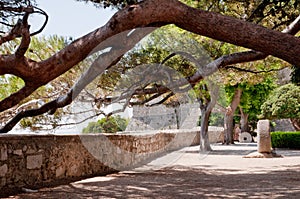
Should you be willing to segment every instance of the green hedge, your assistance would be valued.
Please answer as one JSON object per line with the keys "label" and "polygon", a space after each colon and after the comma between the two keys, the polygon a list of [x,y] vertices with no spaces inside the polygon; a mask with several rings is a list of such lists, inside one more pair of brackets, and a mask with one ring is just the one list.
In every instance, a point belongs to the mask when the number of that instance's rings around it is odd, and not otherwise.
{"label": "green hedge", "polygon": [[300,132],[272,132],[271,135],[271,139],[272,147],[275,148],[285,148],[296,149],[300,149]]}

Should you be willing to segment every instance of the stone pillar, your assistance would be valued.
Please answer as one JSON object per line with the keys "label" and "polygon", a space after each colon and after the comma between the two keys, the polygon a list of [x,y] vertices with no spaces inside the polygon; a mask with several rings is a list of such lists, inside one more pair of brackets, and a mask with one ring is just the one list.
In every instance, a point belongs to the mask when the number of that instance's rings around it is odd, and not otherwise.
{"label": "stone pillar", "polygon": [[257,139],[258,138],[257,142],[258,146],[258,152],[261,153],[271,153],[271,143],[270,128],[270,124],[269,120],[259,120],[257,126],[258,135]]}

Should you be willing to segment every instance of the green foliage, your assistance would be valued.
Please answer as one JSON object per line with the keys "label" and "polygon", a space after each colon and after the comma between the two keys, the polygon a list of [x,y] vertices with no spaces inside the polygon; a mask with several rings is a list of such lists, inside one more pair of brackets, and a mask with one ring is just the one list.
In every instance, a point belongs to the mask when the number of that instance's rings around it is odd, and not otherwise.
{"label": "green foliage", "polygon": [[224,114],[220,113],[211,113],[209,121],[209,125],[212,126],[220,126],[220,127],[224,126]]}
{"label": "green foliage", "polygon": [[235,86],[230,85],[226,85],[225,87],[226,101],[227,105],[230,104],[233,99],[235,91],[238,87],[238,85],[233,85]]}
{"label": "green foliage", "polygon": [[286,118],[295,119],[300,118],[300,86],[297,86],[293,84],[287,84],[276,89],[272,92],[270,96],[267,100],[261,107],[262,111],[262,115],[260,115],[264,118],[271,119],[282,119]]}
{"label": "green foliage", "polygon": [[107,118],[103,118],[99,120],[96,122],[90,122],[87,127],[85,127],[82,131],[82,133],[115,133],[119,131],[124,131],[126,128],[128,124],[128,120],[125,119],[120,117],[119,115],[115,116],[112,116]]}
{"label": "green foliage", "polygon": [[271,139],[272,147],[275,148],[287,148],[300,149],[300,132],[272,132],[271,135]]}
{"label": "green foliage", "polygon": [[[201,58],[203,50],[201,48],[201,44],[192,39],[192,34],[182,30],[172,25],[167,26],[157,30],[145,38],[130,51],[122,57],[118,64],[108,69],[97,81],[97,87],[101,89],[101,92],[107,95],[114,95],[110,92],[116,92],[116,88],[120,90],[124,89],[125,90],[131,87],[136,82],[145,78],[138,73],[139,69],[147,64],[158,64],[160,63],[173,52],[185,52],[198,58]],[[180,55],[176,55],[163,64],[172,72],[168,72],[173,81],[176,81],[177,79],[193,75],[198,70],[195,64],[189,61],[184,57]],[[162,84],[166,83],[166,78],[161,78],[156,82],[152,82],[146,87],[149,88],[156,84]],[[139,101],[150,96],[145,95],[140,97]],[[206,56],[204,60],[208,60]],[[132,78],[136,76],[136,80]]]}
{"label": "green foliage", "polygon": [[[169,55],[174,52],[179,52],[177,51],[185,52],[199,59],[208,59],[208,56],[202,54],[204,50],[199,42],[198,42],[193,38],[194,34],[188,32],[176,27],[172,25],[168,25],[170,26],[163,27],[155,31],[142,41],[139,46],[130,53],[128,57],[132,62],[126,62],[133,66],[137,66],[143,64],[156,63],[160,63]],[[165,65],[175,70],[184,76],[189,76],[195,73],[197,69],[195,65],[180,55],[177,55],[168,60]],[[125,61],[129,61],[126,58]]]}
{"label": "green foliage", "polygon": [[2,100],[10,95],[10,94],[15,92],[24,86],[24,81],[21,79],[15,76],[11,75],[7,75],[3,76],[0,76],[0,100]]}
{"label": "green foliage", "polygon": [[186,3],[191,6],[202,9],[216,12],[230,16],[262,25],[274,29],[282,30],[283,28],[299,15],[300,0],[293,0],[289,1],[283,0],[266,0],[262,1],[252,0],[233,0],[229,1],[215,0],[182,0],[182,2]]}
{"label": "green foliage", "polygon": [[[289,24],[299,15],[300,0],[285,1],[281,0],[277,1],[269,0],[263,1],[245,0],[247,1],[234,0],[230,1],[208,0],[199,1],[195,0],[181,0],[191,6],[202,9],[216,12],[262,25],[271,29],[281,30]],[[222,79],[221,82],[233,86],[237,84],[247,82],[251,84],[256,84],[263,81],[267,78],[274,77],[274,73],[251,73],[228,69],[220,70]],[[195,38],[204,48],[210,55],[214,59],[224,55],[247,50],[247,49],[226,43],[199,36],[195,36]],[[282,68],[286,63],[269,55],[265,60],[247,63],[237,64],[234,67],[255,71],[265,70],[265,68],[276,69]]]}
{"label": "green foliage", "polygon": [[268,79],[263,82],[253,85],[245,83],[240,85],[240,88],[242,88],[242,94],[240,103],[240,107],[242,108],[244,113],[249,114],[249,121],[257,120],[258,116],[261,112],[261,106],[267,99],[270,93],[275,87],[275,85],[272,80]]}
{"label": "green foliage", "polygon": [[46,36],[40,37],[32,37],[31,40],[29,49],[26,54],[27,57],[37,61],[45,60],[51,56],[55,53],[64,48],[72,39],[73,38],[66,38],[61,36],[53,35],[54,36],[50,36],[44,37]]}
{"label": "green foliage", "polygon": [[194,88],[195,89],[193,89],[197,99],[201,104],[201,105],[205,105],[206,106],[211,101],[211,97],[210,92],[208,88],[207,83],[204,81],[200,81],[202,82],[197,83]]}
{"label": "green foliage", "polygon": [[[20,126],[23,128],[28,128],[32,131],[36,131],[46,129],[54,129],[59,126],[62,126],[60,125],[61,119],[61,117],[66,114],[63,109],[59,109],[52,115],[45,115],[47,116],[42,115],[34,117],[24,118],[20,121]],[[47,127],[44,126],[47,125]]]}
{"label": "green foliage", "polygon": [[236,116],[235,114],[234,119],[235,123],[239,123],[241,119],[241,117],[238,113],[246,115],[246,121],[242,120],[247,123],[244,123],[245,127],[249,125],[253,127],[255,127],[257,122],[259,118],[258,118],[261,113],[261,106],[267,99],[270,93],[276,86],[272,79],[268,78],[267,77],[264,81],[253,84],[246,82],[240,83],[234,86],[230,85],[231,84],[225,86],[225,88],[227,104],[230,104],[233,99],[235,91],[238,88],[242,90],[242,94],[240,100],[239,107],[236,111]]}

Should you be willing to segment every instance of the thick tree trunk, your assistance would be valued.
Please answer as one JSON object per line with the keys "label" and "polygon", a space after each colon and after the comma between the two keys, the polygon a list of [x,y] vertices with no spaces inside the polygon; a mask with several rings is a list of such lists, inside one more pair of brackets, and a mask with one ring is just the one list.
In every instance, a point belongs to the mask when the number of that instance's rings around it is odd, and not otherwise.
{"label": "thick tree trunk", "polygon": [[207,106],[201,106],[201,121],[200,138],[200,152],[211,151],[212,151],[209,140],[208,131],[209,119],[211,112],[211,110],[209,110],[208,111]]}
{"label": "thick tree trunk", "polygon": [[210,91],[208,91],[207,87],[205,87],[204,92],[209,92],[210,96],[211,97],[200,100],[201,118],[200,139],[200,152],[203,152],[212,151],[212,149],[210,145],[208,132],[209,120],[212,110],[215,105],[216,104],[219,92],[219,87],[215,84],[209,81]]}
{"label": "thick tree trunk", "polygon": [[228,110],[225,115],[224,120],[224,139],[223,143],[227,145],[232,144],[234,143],[233,136],[233,131],[234,127],[233,120],[233,114],[231,110]]}
{"label": "thick tree trunk", "polygon": [[248,120],[249,116],[249,114],[243,112],[242,108],[240,108],[241,118],[240,122],[241,124],[241,132],[248,132],[250,131],[249,126]]}
{"label": "thick tree trunk", "polygon": [[235,93],[232,101],[230,106],[228,107],[227,108],[224,119],[224,139],[223,144],[229,145],[230,144],[234,144],[233,135],[234,126],[234,122],[233,117],[234,117],[234,113],[240,102],[242,91],[241,89],[237,88],[235,91]]}

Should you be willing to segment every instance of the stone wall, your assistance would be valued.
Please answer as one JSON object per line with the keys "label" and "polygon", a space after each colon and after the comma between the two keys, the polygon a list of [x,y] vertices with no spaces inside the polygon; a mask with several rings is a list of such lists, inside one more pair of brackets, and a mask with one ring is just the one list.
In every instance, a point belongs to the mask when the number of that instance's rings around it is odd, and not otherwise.
{"label": "stone wall", "polygon": [[154,130],[177,129],[184,129],[197,127],[197,123],[199,119],[201,113],[199,104],[195,103],[196,104],[182,104],[176,108],[172,107],[168,107],[164,105],[160,105],[151,107],[139,106],[133,106],[133,116],[130,121],[125,131],[131,131]]}
{"label": "stone wall", "polygon": [[[199,131],[196,129],[192,130],[155,131],[139,133],[135,132],[107,135],[100,134],[94,135],[0,135],[0,196],[7,193],[12,190],[18,191],[22,188],[27,188],[34,189],[40,187],[59,184],[97,175],[103,175],[121,170],[139,166],[169,151],[192,145],[199,144]],[[221,132],[210,133],[220,137]]]}
{"label": "stone wall", "polygon": [[289,119],[278,119],[276,120],[272,120],[273,123],[275,123],[275,127],[274,125],[271,130],[274,131],[296,131],[291,122]]}
{"label": "stone wall", "polygon": [[106,166],[90,154],[81,143],[79,136],[64,136],[44,135],[40,136],[36,135],[0,135],[0,146],[1,150],[0,159],[0,193],[4,194],[9,191],[13,190],[17,190],[22,187],[33,188],[54,184],[67,180],[77,179],[83,176],[90,176],[103,174],[113,172],[113,170]]}

